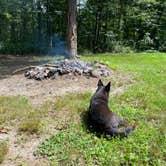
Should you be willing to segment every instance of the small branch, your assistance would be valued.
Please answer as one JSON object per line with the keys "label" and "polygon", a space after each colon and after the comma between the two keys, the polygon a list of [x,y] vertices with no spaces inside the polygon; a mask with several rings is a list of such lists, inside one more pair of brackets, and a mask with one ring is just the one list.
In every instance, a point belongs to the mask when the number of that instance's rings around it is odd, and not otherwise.
{"label": "small branch", "polygon": [[36,66],[25,66],[27,67],[20,68],[15,70],[12,74],[17,74],[26,70],[33,69],[31,68],[36,68]]}

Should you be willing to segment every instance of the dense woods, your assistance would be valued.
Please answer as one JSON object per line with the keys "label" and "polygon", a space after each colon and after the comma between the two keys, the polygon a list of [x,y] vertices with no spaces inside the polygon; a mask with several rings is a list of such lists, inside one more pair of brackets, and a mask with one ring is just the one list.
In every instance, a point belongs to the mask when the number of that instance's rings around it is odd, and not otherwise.
{"label": "dense woods", "polygon": [[[151,50],[166,51],[166,2],[162,0],[89,0],[85,1],[79,0],[77,3],[77,9],[78,15],[77,19],[78,25],[78,49],[79,53],[85,51],[91,51],[95,53],[102,52],[123,52]],[[54,54],[65,54],[67,21],[66,22],[67,10],[67,1],[65,0],[57,1],[59,0],[7,0],[9,1],[0,0],[0,53],[7,53],[24,54],[31,53]]]}

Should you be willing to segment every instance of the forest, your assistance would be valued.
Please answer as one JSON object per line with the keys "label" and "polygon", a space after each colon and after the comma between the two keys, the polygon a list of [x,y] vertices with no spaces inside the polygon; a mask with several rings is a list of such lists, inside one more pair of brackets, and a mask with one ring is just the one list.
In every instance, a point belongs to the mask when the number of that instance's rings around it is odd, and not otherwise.
{"label": "forest", "polygon": [[166,166],[166,0],[161,0],[0,0],[0,165],[5,166],[102,166]]}
{"label": "forest", "polygon": [[[78,44],[78,53],[89,52],[97,53],[112,52],[128,52],[155,51],[166,52],[166,2],[162,0],[86,0],[88,1],[79,0],[77,4]],[[66,22],[67,4],[65,0],[57,1],[59,0],[0,0],[0,53],[25,54],[35,53],[42,54],[63,54],[66,43]]]}

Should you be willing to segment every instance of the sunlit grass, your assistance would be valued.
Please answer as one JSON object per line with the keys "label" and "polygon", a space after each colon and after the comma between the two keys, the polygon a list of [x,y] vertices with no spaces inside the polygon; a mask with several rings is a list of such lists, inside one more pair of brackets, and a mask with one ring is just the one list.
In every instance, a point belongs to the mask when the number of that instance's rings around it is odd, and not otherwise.
{"label": "sunlit grass", "polygon": [[[64,116],[69,120],[66,128],[53,135],[52,137],[41,144],[36,152],[47,157],[52,161],[56,163],[73,165],[76,164],[80,165],[83,163],[87,165],[166,165],[165,153],[166,146],[165,115],[166,103],[163,88],[165,88],[166,70],[165,63],[166,65],[166,54],[136,54],[134,55],[123,55],[119,56],[115,55],[98,55],[86,57],[82,57],[82,59],[92,61],[96,60],[106,64],[115,70],[119,70],[132,73],[136,82],[128,89],[122,95],[118,95],[110,99],[110,108],[115,112],[128,119],[130,123],[135,122],[136,124],[136,128],[132,134],[128,138],[122,139],[116,138],[109,140],[103,137],[98,137],[93,133],[89,132],[86,127],[84,119],[82,115],[86,112],[88,107],[90,98],[92,94],[87,93],[85,94],[70,94],[59,98],[56,103],[57,111],[61,112],[62,110]],[[70,112],[70,114],[66,113]]]}
{"label": "sunlit grass", "polygon": [[0,139],[0,165],[2,163],[4,159],[6,154],[7,154],[8,150],[8,142],[6,141],[1,141]]}
{"label": "sunlit grass", "polygon": [[123,93],[110,98],[109,104],[112,111],[116,112],[123,117],[129,120],[129,123],[135,123],[136,128],[128,138],[121,139],[117,138],[109,140],[103,136],[98,137],[95,133],[90,132],[87,128],[86,123],[86,117],[87,111],[92,93],[72,94],[73,93],[57,97],[55,102],[47,102],[40,108],[35,108],[29,104],[26,98],[22,97],[0,97],[0,126],[9,125],[13,125],[13,127],[18,127],[18,131],[32,133],[40,131],[44,117],[48,117],[52,116],[53,127],[57,129],[57,133],[52,133],[51,137],[43,142],[41,144],[35,152],[37,154],[48,158],[52,164],[56,163],[58,165],[107,165],[147,165],[162,166],[166,165],[166,114],[165,110],[166,106],[166,102],[165,98],[166,92],[166,54],[155,54],[109,55],[97,55],[82,57],[81,58],[87,61],[92,61],[96,60],[106,64],[111,68],[115,70],[119,70],[123,72],[131,73],[133,75],[135,82]]}
{"label": "sunlit grass", "polygon": [[[119,112],[122,116],[129,119],[129,121],[136,121],[137,125],[135,130],[128,138],[122,139],[117,138],[109,140],[103,137],[98,137],[93,133],[89,132],[86,126],[86,122],[84,118],[88,107],[90,98],[90,93],[84,94],[70,94],[57,100],[57,112],[63,112],[63,113],[55,125],[61,122],[64,117],[66,121],[62,121],[68,125],[53,136],[41,144],[36,152],[37,153],[48,157],[51,161],[56,162],[60,164],[69,164],[71,165],[85,163],[88,165],[110,165],[110,163],[114,165],[121,165],[119,164],[129,165],[134,163],[147,164],[145,163],[154,164],[164,164],[164,155],[165,137],[158,131],[160,127],[156,125],[154,126],[153,122],[149,121],[147,111],[125,106],[121,108],[115,110],[115,112]],[[151,144],[152,141],[155,144]],[[159,158],[155,157],[159,155]]]}
{"label": "sunlit grass", "polygon": [[0,100],[0,125],[2,125],[12,123],[13,120],[20,120],[26,116],[29,112],[33,110],[32,106],[29,104],[27,99],[23,97],[2,97],[1,95]]}
{"label": "sunlit grass", "polygon": [[5,127],[15,127],[19,131],[23,132],[36,133],[40,131],[42,119],[47,115],[48,115],[49,111],[52,110],[52,106],[49,102],[44,104],[43,106],[39,108],[35,108],[34,106],[30,104],[26,98],[18,96],[8,97],[1,96],[0,99],[0,127],[4,128]]}
{"label": "sunlit grass", "polygon": [[146,54],[141,54],[117,55],[97,55],[93,56],[83,57],[83,59],[92,61],[96,60],[106,64],[110,67],[112,66],[118,70],[134,73],[135,79],[137,81],[135,85],[131,88],[126,91],[120,98],[121,101],[124,101],[128,103],[133,103],[133,106],[145,109],[152,110],[164,110],[165,108],[166,102],[165,98],[166,78],[166,54],[162,53],[154,54],[148,54],[144,53]]}

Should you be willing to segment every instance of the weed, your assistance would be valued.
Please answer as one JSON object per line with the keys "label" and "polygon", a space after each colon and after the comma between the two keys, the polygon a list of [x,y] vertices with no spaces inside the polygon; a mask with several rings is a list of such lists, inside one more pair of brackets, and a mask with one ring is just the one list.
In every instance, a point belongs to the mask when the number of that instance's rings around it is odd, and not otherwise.
{"label": "weed", "polygon": [[7,141],[0,141],[0,163],[2,163],[6,154],[7,154],[8,150],[8,145]]}
{"label": "weed", "polygon": [[29,111],[33,109],[31,105],[30,107],[30,104],[29,104],[27,99],[23,97],[19,97],[20,96],[16,97],[0,97],[0,125],[11,124],[13,120],[17,119],[21,120],[20,119],[26,116]]}
{"label": "weed", "polygon": [[19,131],[31,133],[33,133],[31,134],[39,132],[40,128],[40,118],[35,117],[27,119],[20,123],[19,127]]}
{"label": "weed", "polygon": [[29,104],[27,99],[23,97],[18,97],[20,96],[16,97],[0,97],[0,126],[4,127],[9,126],[16,126],[17,129],[18,127],[18,131],[32,133],[36,133],[40,132],[41,126],[43,124],[42,121],[49,112],[54,112],[55,106],[53,103],[47,102],[41,107],[39,108],[38,109]]}

